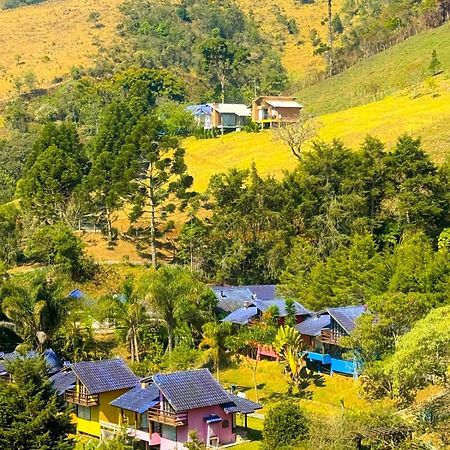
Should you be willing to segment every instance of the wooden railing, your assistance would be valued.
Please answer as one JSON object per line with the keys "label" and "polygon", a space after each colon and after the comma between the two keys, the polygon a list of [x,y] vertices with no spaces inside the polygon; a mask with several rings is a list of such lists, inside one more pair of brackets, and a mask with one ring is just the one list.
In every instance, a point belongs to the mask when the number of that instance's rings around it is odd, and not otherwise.
{"label": "wooden railing", "polygon": [[330,329],[322,329],[321,332],[321,339],[322,343],[324,343],[334,345],[338,345],[338,342],[341,336],[338,332]]}
{"label": "wooden railing", "polygon": [[91,395],[77,392],[74,390],[66,390],[64,396],[66,402],[90,407],[93,406],[97,406],[99,403],[99,395]]}
{"label": "wooden railing", "polygon": [[157,408],[149,408],[149,420],[173,426],[182,426],[188,424],[188,416],[187,412],[183,412],[177,413],[165,411],[161,410]]}

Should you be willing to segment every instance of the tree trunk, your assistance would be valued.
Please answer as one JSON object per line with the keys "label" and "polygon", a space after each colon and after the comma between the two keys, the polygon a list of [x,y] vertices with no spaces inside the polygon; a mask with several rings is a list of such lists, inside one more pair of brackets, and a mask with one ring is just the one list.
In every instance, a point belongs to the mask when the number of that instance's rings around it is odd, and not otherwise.
{"label": "tree trunk", "polygon": [[150,177],[149,195],[150,207],[150,239],[151,255],[151,259],[152,266],[155,270],[157,266],[156,243],[156,207],[154,199],[154,192],[152,184],[152,178]]}
{"label": "tree trunk", "polygon": [[220,78],[221,88],[221,102],[224,103],[225,103],[225,76],[223,75],[222,74]]}
{"label": "tree trunk", "polygon": [[255,392],[256,400],[257,403],[259,403],[258,385],[257,384],[256,376],[258,365],[258,359],[255,359],[255,360],[252,372],[253,372],[253,380]]}
{"label": "tree trunk", "polygon": [[329,45],[328,58],[329,74],[330,78],[332,76],[334,72],[333,64],[333,40],[332,19],[332,0],[327,0],[328,8],[328,47]]}
{"label": "tree trunk", "polygon": [[105,209],[106,215],[107,227],[108,243],[111,243],[113,239],[112,232],[111,214],[110,210],[108,206],[107,205]]}
{"label": "tree trunk", "polygon": [[139,350],[137,336],[137,332],[135,328],[133,331],[133,337],[135,353],[135,358],[137,362],[140,362]]}
{"label": "tree trunk", "polygon": [[169,326],[167,327],[168,337],[168,351],[171,352],[172,352],[174,344],[173,333],[173,329]]}

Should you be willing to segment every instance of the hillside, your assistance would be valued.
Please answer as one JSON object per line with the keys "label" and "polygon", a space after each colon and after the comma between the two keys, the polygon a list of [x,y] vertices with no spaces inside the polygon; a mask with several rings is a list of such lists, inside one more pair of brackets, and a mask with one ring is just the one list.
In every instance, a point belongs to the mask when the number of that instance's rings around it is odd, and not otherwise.
{"label": "hillside", "polygon": [[[53,84],[56,78],[67,76],[73,66],[89,66],[102,47],[108,48],[117,38],[116,29],[120,16],[117,6],[121,4],[122,0],[52,0],[41,4],[0,11],[0,99],[11,96],[14,92],[13,79],[31,71],[36,75],[39,87],[47,87]],[[100,13],[96,23],[88,19],[92,12]]]}
{"label": "hillside", "polygon": [[[281,0],[275,3],[265,0],[252,1],[248,0],[236,0],[248,14],[252,14],[264,32],[272,34],[275,40],[282,43],[282,62],[293,82],[306,80],[315,81],[318,75],[326,70],[325,60],[322,56],[313,55],[314,48],[310,38],[310,31],[315,28],[322,40],[326,42],[327,34],[327,26],[323,21],[327,14],[327,4],[325,0],[319,0],[309,3],[296,2],[292,0]],[[298,33],[290,34],[287,29],[281,22],[281,15],[289,19],[294,19],[298,29]],[[332,3],[335,12],[339,11],[344,0],[338,0]]]}
{"label": "hillside", "polygon": [[444,72],[448,75],[450,71],[450,22],[438,28],[425,31],[377,55],[359,63],[340,74],[325,80],[318,84],[302,90],[298,94],[310,112],[321,114],[338,111],[378,100],[403,90],[407,91],[411,95],[415,95],[416,86],[430,75],[428,68],[431,60],[432,51],[436,50]]}
{"label": "hillside", "polygon": [[[422,137],[425,150],[429,153],[436,162],[443,162],[450,147],[450,130],[447,125],[450,121],[450,90],[444,91],[439,95],[427,92],[423,87],[423,95],[414,98],[410,95],[400,95],[388,97],[380,101],[342,111],[321,116],[323,126],[320,132],[320,138],[327,140],[338,138],[352,148],[357,148],[362,142],[367,134],[377,136],[389,146],[393,144],[399,135],[406,132]],[[283,170],[291,169],[297,162],[285,145],[275,141],[270,130],[258,133],[234,133],[211,140],[197,140],[191,137],[185,141],[186,157],[190,172],[194,176],[197,190],[205,190],[211,175],[225,171],[231,167],[248,168],[253,161],[261,173],[279,175]]]}

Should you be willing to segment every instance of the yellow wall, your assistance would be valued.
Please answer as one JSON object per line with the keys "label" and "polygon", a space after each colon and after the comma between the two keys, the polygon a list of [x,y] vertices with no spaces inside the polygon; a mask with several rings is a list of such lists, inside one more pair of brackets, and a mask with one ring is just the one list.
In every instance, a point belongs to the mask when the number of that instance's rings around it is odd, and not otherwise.
{"label": "yellow wall", "polygon": [[119,424],[120,409],[108,404],[112,401],[127,391],[129,389],[123,389],[99,394],[99,405],[91,408],[91,420],[88,420],[76,417],[77,429],[77,433],[85,433],[96,437],[100,437],[100,425],[99,421],[110,422],[108,423]]}

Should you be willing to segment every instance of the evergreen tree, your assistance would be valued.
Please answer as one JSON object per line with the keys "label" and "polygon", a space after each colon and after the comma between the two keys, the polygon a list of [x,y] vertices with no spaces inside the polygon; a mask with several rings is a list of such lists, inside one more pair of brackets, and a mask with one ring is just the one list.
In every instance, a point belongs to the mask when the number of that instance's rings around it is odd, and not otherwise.
{"label": "evergreen tree", "polygon": [[431,61],[430,62],[429,69],[430,73],[434,76],[438,74],[440,72],[442,65],[438,58],[438,56],[436,50],[433,50],[432,53]]}

